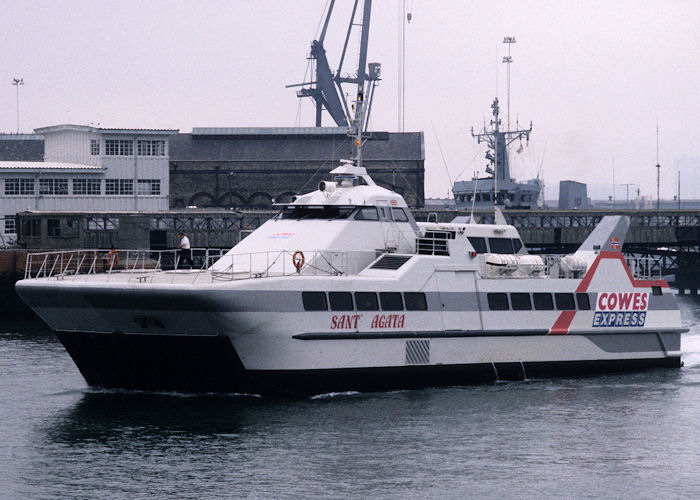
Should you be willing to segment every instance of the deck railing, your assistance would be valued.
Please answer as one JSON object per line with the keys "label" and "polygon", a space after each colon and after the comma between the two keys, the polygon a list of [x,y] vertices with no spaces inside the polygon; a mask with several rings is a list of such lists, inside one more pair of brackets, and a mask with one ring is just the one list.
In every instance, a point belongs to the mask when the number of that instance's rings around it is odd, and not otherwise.
{"label": "deck railing", "polygon": [[177,250],[146,250],[120,249],[114,252],[109,250],[91,249],[38,252],[27,254],[24,277],[28,278],[54,277],[61,278],[74,275],[85,275],[102,273],[151,271],[158,270],[170,270],[189,269],[202,270],[206,269],[210,262],[222,256],[226,252],[217,249],[192,248],[192,265],[185,266],[183,260]]}

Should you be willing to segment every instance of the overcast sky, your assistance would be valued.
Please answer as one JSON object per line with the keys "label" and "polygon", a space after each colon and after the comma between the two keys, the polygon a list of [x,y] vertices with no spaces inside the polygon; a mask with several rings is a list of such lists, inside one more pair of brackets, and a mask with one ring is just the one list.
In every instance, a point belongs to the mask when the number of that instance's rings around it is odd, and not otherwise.
{"label": "overcast sky", "polygon": [[[662,198],[676,194],[677,170],[683,158],[700,158],[700,1],[445,1],[405,0],[413,19],[406,26],[405,130],[425,133],[426,196],[445,197],[453,180],[484,168],[485,162],[469,132],[473,125],[477,130],[489,116],[491,100],[498,94],[505,119],[506,101],[505,36],[513,36],[511,76],[511,123],[518,117],[522,126],[534,122],[529,147],[514,160],[513,175],[522,179],[542,173],[548,187],[556,187],[563,178],[598,184],[613,183],[613,156],[617,197],[624,196],[626,183],[639,184],[643,195],[656,196],[656,127],[659,123]],[[302,104],[287,84],[302,82],[307,66],[306,57],[327,3],[323,0],[177,1],[7,1],[0,3],[0,132],[16,132],[16,90],[11,79],[23,77],[25,85],[19,89],[20,131],[64,123],[122,127],[176,128],[189,133],[193,127],[314,126],[314,107],[310,99]],[[382,63],[382,81],[375,96],[370,129],[394,131],[398,130],[398,40],[401,0],[374,0],[368,60]],[[336,0],[336,12],[325,43],[332,68],[337,65],[352,0]],[[685,166],[682,197],[700,196],[699,177]],[[348,51],[356,58],[355,44]],[[324,125],[333,123],[324,115]]]}

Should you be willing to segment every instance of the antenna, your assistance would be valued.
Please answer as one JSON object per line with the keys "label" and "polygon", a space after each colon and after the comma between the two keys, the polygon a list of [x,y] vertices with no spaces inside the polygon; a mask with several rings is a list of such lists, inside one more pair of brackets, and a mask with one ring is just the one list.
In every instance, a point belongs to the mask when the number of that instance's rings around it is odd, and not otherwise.
{"label": "antenna", "polygon": [[510,130],[510,64],[512,63],[511,50],[511,45],[516,43],[515,37],[504,37],[503,43],[508,45],[508,55],[503,58],[503,63],[507,64],[507,129]]}
{"label": "antenna", "polygon": [[657,117],[656,134],[656,157],[657,179],[657,210],[661,209],[660,208],[660,169],[661,167],[659,163],[659,130],[658,119]]}

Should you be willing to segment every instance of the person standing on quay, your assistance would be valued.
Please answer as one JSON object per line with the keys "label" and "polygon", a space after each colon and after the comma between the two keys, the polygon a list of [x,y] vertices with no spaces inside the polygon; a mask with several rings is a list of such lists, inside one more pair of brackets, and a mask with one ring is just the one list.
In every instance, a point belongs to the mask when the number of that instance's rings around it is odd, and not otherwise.
{"label": "person standing on quay", "polygon": [[187,236],[183,232],[179,232],[178,235],[180,238],[180,243],[178,249],[178,255],[180,264],[183,265],[186,261],[192,269],[193,263],[191,251],[190,242]]}

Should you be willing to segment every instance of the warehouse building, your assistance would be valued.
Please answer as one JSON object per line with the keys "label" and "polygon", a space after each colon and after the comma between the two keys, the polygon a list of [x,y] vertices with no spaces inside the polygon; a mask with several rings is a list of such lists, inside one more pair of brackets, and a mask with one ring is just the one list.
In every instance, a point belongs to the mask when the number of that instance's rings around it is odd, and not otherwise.
{"label": "warehouse building", "polygon": [[[125,210],[146,211],[167,210],[169,191],[168,138],[178,130],[126,129],[107,129],[75,125],[58,125],[34,130],[43,138],[43,160],[27,161],[27,155],[23,156],[24,161],[12,160],[0,161],[0,212],[2,216],[2,243],[8,245],[16,241],[17,228],[14,214],[23,211],[112,211]],[[48,228],[52,236],[59,236],[57,228]],[[31,148],[25,146],[26,152],[32,153]]]}

